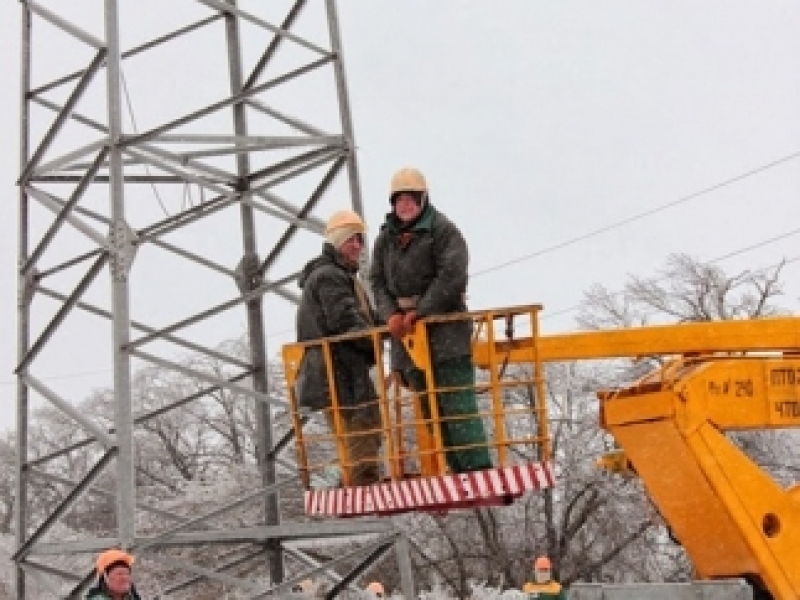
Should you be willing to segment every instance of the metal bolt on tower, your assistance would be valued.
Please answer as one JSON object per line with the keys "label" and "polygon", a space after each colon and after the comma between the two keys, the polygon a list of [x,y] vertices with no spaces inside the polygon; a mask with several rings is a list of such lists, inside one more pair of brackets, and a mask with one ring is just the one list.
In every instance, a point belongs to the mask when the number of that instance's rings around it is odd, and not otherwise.
{"label": "metal bolt on tower", "polygon": [[[171,578],[160,590],[169,595],[207,580],[256,599],[280,591],[302,577],[322,576],[332,580],[331,598],[391,549],[396,550],[404,596],[414,596],[406,539],[387,521],[295,522],[280,519],[285,510],[279,491],[297,483],[291,459],[281,455],[293,434],[279,423],[285,405],[269,381],[265,331],[290,327],[298,269],[317,249],[325,215],[345,203],[363,214],[335,0],[293,1],[196,0],[179,3],[145,0],[66,3],[53,0],[22,0],[22,14],[17,405],[18,475],[15,523],[16,599],[33,598],[33,588],[75,598],[92,582],[92,555],[112,545],[131,549],[152,573],[168,570]],[[197,504],[189,515],[145,490],[149,447],[142,443],[170,414],[208,398],[224,396],[248,403],[255,422],[257,477],[247,493],[220,507]],[[109,372],[108,393],[93,392],[94,415],[70,380],[46,379],[53,366],[89,363]],[[136,373],[156,368],[163,381],[192,381],[193,389],[155,399],[141,397]],[[33,446],[38,404],[61,413],[70,434]],[[326,563],[305,550],[304,542],[332,543],[343,538],[355,548]],[[237,355],[218,343],[243,331],[249,355]],[[108,528],[81,506],[110,506]],[[236,514],[255,503],[256,522]],[[43,510],[42,489],[50,490],[50,504]],[[175,358],[180,353],[198,358],[195,362]]]}

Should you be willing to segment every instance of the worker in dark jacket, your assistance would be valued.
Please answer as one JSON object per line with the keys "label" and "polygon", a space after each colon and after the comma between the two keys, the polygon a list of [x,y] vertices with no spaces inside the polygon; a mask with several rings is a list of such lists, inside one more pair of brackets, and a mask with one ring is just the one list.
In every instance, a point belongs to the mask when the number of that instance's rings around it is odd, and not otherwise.
{"label": "worker in dark jacket", "polygon": [[[296,318],[297,340],[301,342],[367,330],[375,325],[375,315],[367,295],[357,276],[359,261],[364,248],[365,225],[360,217],[352,211],[338,211],[327,221],[322,254],[304,266],[299,282],[302,292]],[[347,452],[347,462],[351,465],[352,485],[366,485],[379,481],[380,419],[376,391],[370,375],[370,368],[375,364],[374,349],[370,337],[366,337],[334,343],[331,350],[337,397]],[[319,345],[306,350],[299,370],[296,391],[300,405],[315,410],[331,408],[331,401],[323,352]],[[335,421],[331,410],[325,410],[330,429],[335,432]]]}
{"label": "worker in dark jacket", "polygon": [[101,553],[96,560],[96,570],[98,577],[96,585],[87,592],[86,600],[141,600],[132,582],[131,571],[134,560],[133,556],[121,550],[111,549]]}
{"label": "worker in dark jacket", "polygon": [[[467,285],[468,247],[458,228],[431,204],[426,179],[417,169],[405,168],[396,173],[391,182],[390,201],[392,208],[375,242],[370,277],[379,317],[385,321],[394,339],[392,345],[392,366],[413,389],[420,391],[426,389],[424,374],[413,365],[399,339],[414,329],[416,319],[467,311],[465,297]],[[482,420],[476,416],[478,409],[474,390],[475,378],[471,354],[472,325],[469,320],[428,325],[435,384],[437,388],[464,388],[460,390],[436,393],[443,445],[454,449],[446,453],[447,463],[453,473],[491,468],[491,463]],[[480,444],[484,445],[461,450],[456,447]]]}

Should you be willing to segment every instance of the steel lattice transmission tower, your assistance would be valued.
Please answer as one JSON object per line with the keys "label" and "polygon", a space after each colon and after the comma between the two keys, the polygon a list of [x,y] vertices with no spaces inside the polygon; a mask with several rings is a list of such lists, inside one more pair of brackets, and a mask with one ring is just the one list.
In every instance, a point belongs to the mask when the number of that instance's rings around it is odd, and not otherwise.
{"label": "steel lattice transmission tower", "polygon": [[[396,550],[405,596],[413,595],[407,542],[388,521],[282,522],[283,499],[295,499],[298,489],[280,498],[278,491],[296,483],[290,459],[280,455],[293,435],[278,423],[285,406],[270,386],[265,338],[265,303],[296,300],[295,281],[301,264],[317,251],[327,198],[335,192],[359,213],[363,212],[335,1],[200,0],[181,2],[139,0],[68,3],[52,0],[22,0],[21,132],[19,192],[18,469],[15,528],[16,599],[30,598],[31,585],[49,585],[56,594],[77,596],[91,582],[91,555],[114,544],[133,550],[146,563],[181,575],[162,591],[171,593],[210,578],[255,598],[301,577],[322,573],[331,579],[333,597],[392,547]],[[204,441],[220,432],[201,431],[191,419],[166,432],[168,415],[211,397],[248,402],[255,424],[257,474],[248,493],[224,506],[196,506],[192,515],[170,510],[169,497],[154,498],[142,487],[155,470],[147,466],[147,433],[181,441],[186,429]],[[109,371],[109,392],[93,394],[97,415],[69,397],[76,392],[60,380],[45,381],[46,366],[80,359]],[[32,450],[38,402],[62,413],[69,435],[54,436],[46,452]],[[180,377],[183,394],[145,398],[134,382],[138,372],[157,369],[165,382]],[[343,537],[360,545],[327,563],[303,550],[304,540],[329,541]],[[250,351],[242,357],[216,344],[236,333],[237,323]],[[225,519],[256,502],[256,522]],[[110,527],[104,527],[91,506],[108,506]],[[41,488],[45,485],[53,502],[43,514]],[[279,328],[292,327],[284,312],[275,307]],[[244,577],[266,565],[261,579]],[[192,355],[194,362],[176,358],[176,351]]]}

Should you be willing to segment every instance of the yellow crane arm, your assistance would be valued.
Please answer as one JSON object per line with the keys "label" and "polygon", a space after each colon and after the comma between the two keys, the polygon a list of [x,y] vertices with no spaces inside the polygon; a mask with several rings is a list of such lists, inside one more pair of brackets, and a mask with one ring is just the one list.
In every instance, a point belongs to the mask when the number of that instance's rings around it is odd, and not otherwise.
{"label": "yellow crane arm", "polygon": [[[800,318],[770,318],[756,320],[720,321],[596,331],[591,331],[539,336],[538,351],[542,362],[550,362],[630,357],[699,354],[714,352],[800,351]],[[531,345],[524,339],[495,342],[495,352],[499,354],[509,353],[509,362],[530,362]],[[478,339],[473,343],[473,359],[477,366],[484,367],[488,363],[489,349],[487,341]]]}
{"label": "yellow crane arm", "polygon": [[485,366],[491,356],[505,357],[509,363],[530,362],[536,352],[541,363],[626,357],[668,356],[663,367],[625,389],[601,393],[600,422],[615,438],[673,532],[686,549],[700,578],[748,576],[769,590],[775,600],[797,600],[800,596],[800,493],[798,487],[783,488],[724,434],[730,430],[800,427],[800,318],[774,318],[754,320],[695,323],[540,336],[536,345],[524,339],[474,340],[473,357],[477,366]]}

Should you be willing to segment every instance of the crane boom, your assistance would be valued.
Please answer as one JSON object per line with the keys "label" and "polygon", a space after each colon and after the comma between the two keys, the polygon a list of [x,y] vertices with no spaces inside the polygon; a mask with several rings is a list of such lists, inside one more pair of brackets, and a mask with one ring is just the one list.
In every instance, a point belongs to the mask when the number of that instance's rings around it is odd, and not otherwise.
{"label": "crane boom", "polygon": [[[797,600],[800,596],[800,486],[782,487],[724,434],[728,431],[800,427],[800,318],[774,318],[742,321],[706,322],[541,336],[536,347],[542,362],[660,355],[671,357],[663,367],[627,388],[600,394],[600,424],[612,434],[673,532],[688,553],[700,578],[747,577],[769,590],[775,600]],[[533,347],[524,340],[511,339],[490,344],[485,340],[476,340],[472,348],[475,364],[484,367],[490,353],[508,356],[509,362],[528,361]]]}
{"label": "crane boom", "polygon": [[[800,330],[798,318],[767,318],[754,320],[721,321],[689,323],[608,330],[598,330],[539,336],[538,351],[542,361],[548,362],[646,356],[683,355],[719,352],[800,351]],[[510,362],[528,362],[531,357],[523,355],[532,348],[523,338],[495,342],[495,353],[510,353]],[[484,368],[488,363],[488,344],[486,340],[477,339],[473,345],[473,359],[477,366]]]}

